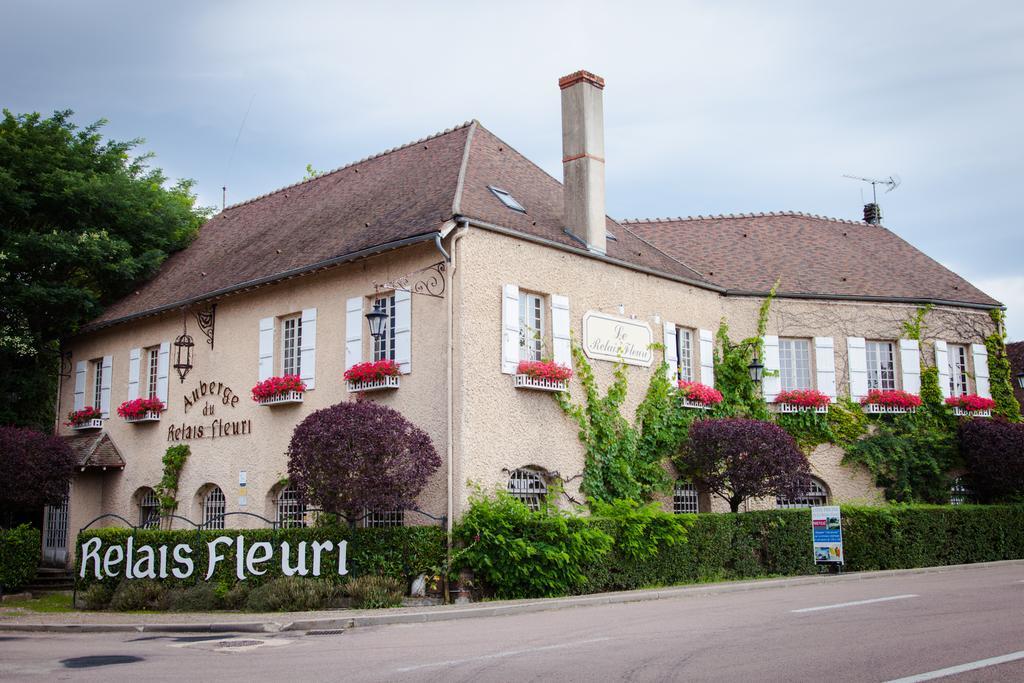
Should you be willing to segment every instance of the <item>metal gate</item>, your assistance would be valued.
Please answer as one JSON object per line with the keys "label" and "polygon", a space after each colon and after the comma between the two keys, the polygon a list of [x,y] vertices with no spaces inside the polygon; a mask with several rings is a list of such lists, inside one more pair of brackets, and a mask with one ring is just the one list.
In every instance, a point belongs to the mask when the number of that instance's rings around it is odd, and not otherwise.
{"label": "metal gate", "polygon": [[67,558],[68,518],[68,498],[66,497],[59,505],[54,506],[50,505],[45,507],[44,513],[42,563],[49,566],[65,567]]}

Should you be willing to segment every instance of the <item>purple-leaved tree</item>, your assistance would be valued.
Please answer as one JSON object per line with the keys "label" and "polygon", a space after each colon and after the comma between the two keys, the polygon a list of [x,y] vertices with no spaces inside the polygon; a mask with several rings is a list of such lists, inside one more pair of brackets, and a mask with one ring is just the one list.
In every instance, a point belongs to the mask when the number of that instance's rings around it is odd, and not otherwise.
{"label": "purple-leaved tree", "polygon": [[674,462],[680,474],[690,478],[698,487],[727,501],[732,512],[737,512],[746,499],[768,496],[795,497],[810,478],[810,473],[807,459],[787,432],[774,423],[742,418],[698,420],[691,425],[688,441]]}
{"label": "purple-leaved tree", "polygon": [[295,427],[288,450],[290,480],[306,501],[317,505],[324,511],[342,515],[351,520],[358,519],[367,511],[401,510],[412,507],[431,474],[440,466],[441,460],[428,435],[392,408],[369,401],[340,403],[312,413]]}
{"label": "purple-leaved tree", "polygon": [[68,491],[76,460],[73,452],[64,440],[27,428],[5,426],[0,428],[0,526],[7,526],[15,515],[22,515],[48,504],[59,504]]}
{"label": "purple-leaved tree", "polygon": [[968,471],[966,477],[979,502],[987,503],[1002,502],[1015,502],[1024,500],[1024,423],[1011,423],[997,419],[972,419],[962,422],[959,428],[959,448]]}

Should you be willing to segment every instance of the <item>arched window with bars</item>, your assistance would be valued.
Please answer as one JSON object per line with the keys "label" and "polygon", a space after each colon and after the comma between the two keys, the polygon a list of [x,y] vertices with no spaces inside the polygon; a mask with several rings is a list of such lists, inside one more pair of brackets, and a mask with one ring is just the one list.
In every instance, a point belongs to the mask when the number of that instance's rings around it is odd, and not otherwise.
{"label": "arched window with bars", "polygon": [[306,526],[306,506],[300,499],[299,494],[293,485],[289,484],[279,490],[276,500],[276,520],[278,528],[298,528]]}
{"label": "arched window with bars", "polygon": [[531,511],[538,511],[545,502],[547,494],[547,488],[544,476],[538,471],[527,468],[521,468],[513,471],[510,475],[507,486],[507,490],[511,495],[527,505]]}
{"label": "arched window with bars", "polygon": [[226,497],[220,487],[213,485],[207,490],[203,496],[203,511],[202,520],[204,528],[221,530],[225,528]]}
{"label": "arched window with bars", "polygon": [[787,508],[804,508],[827,505],[829,497],[828,491],[826,485],[819,479],[811,477],[802,485],[800,492],[792,499],[780,496],[776,497],[776,508],[782,509]]}
{"label": "arched window with bars", "polygon": [[697,488],[692,482],[680,479],[675,482],[673,493],[673,513],[678,514],[695,514],[699,512],[699,496]]}

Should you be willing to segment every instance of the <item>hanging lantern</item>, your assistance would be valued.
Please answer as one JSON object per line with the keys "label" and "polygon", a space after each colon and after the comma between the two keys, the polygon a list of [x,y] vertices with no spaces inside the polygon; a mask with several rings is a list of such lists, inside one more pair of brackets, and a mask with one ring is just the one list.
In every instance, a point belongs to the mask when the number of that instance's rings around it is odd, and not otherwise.
{"label": "hanging lantern", "polygon": [[378,341],[383,337],[385,325],[389,315],[384,310],[379,301],[375,302],[373,310],[365,315],[370,331],[371,336]]}
{"label": "hanging lantern", "polygon": [[194,343],[192,338],[187,332],[187,313],[183,322],[183,334],[177,337],[174,342],[175,352],[175,360],[174,367],[179,376],[181,383],[184,383],[186,375],[192,368],[192,358]]}
{"label": "hanging lantern", "polygon": [[755,356],[752,361],[748,366],[748,372],[751,379],[755,384],[760,384],[763,377],[764,366],[756,356]]}

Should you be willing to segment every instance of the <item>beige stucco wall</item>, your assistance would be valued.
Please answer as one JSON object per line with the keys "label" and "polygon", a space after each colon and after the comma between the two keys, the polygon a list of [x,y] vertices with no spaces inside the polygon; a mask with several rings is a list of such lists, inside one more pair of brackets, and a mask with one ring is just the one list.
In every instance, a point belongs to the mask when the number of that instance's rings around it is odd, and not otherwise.
{"label": "beige stucco wall", "polygon": [[[163,453],[173,442],[168,433],[172,425],[208,425],[216,418],[232,421],[251,420],[252,434],[188,440],[192,453],[180,476],[178,514],[202,521],[195,494],[211,483],[225,491],[228,512],[242,510],[274,518],[271,492],[287,471],[286,449],[294,426],[314,410],[354,398],[344,387],[346,299],[356,296],[373,296],[375,280],[382,282],[442,260],[433,244],[413,247],[219,300],[217,304],[214,348],[208,346],[193,317],[189,316],[188,331],[195,341],[193,368],[182,384],[173,369],[175,349],[171,349],[168,408],[158,423],[127,424],[116,415],[116,407],[128,398],[129,350],[172,341],[182,330],[182,314],[178,312],[119,325],[70,340],[73,363],[112,354],[111,414],[104,427],[127,460],[123,473],[106,472],[100,486],[85,483],[92,475],[76,477],[72,508],[74,521],[98,509],[138,520],[136,493],[141,487],[152,487],[161,479]],[[412,296],[411,373],[402,376],[400,390],[372,392],[372,399],[396,409],[430,435],[443,462],[446,448],[446,416],[443,390],[445,379],[445,300],[422,296]],[[258,330],[260,318],[286,315],[316,307],[316,388],[307,392],[302,405],[258,406],[249,395],[258,378]],[[203,401],[186,412],[184,397],[202,382],[220,383],[241,397],[233,408],[213,398],[214,416],[202,416]],[[442,463],[419,499],[420,508],[438,516],[446,510],[446,471]],[[61,384],[61,417],[73,408],[74,375]],[[247,505],[240,506],[239,471],[247,471]],[[361,320],[363,331],[363,361],[373,358],[365,320]],[[228,521],[231,526],[261,526],[261,521],[237,517]],[[78,498],[99,496],[99,504],[79,503]],[[410,513],[408,523],[424,523],[430,520]],[[279,375],[280,322],[275,347]],[[91,369],[87,381],[87,404],[91,404]],[[145,387],[145,363],[140,370]],[[64,425],[60,433],[72,433]]]}

